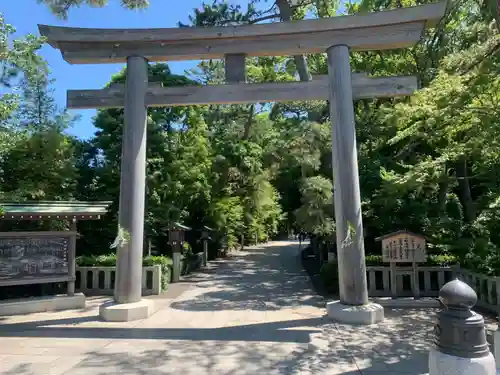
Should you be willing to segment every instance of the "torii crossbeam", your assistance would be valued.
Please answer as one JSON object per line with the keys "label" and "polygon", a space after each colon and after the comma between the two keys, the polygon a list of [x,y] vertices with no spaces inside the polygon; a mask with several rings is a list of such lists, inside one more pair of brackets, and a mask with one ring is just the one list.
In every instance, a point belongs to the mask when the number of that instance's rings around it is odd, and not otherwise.
{"label": "torii crossbeam", "polygon": [[[328,76],[316,76],[312,81],[308,81],[253,84],[239,83],[219,85],[165,87],[152,83],[148,85],[145,102],[148,107],[200,105],[211,104],[236,104],[262,102],[276,102],[299,101],[328,100],[329,96],[329,83]],[[417,88],[417,78],[412,76],[377,77],[371,78],[363,73],[354,73],[352,77],[353,99],[394,97],[411,95]],[[126,86],[122,84],[113,84],[108,88],[97,90],[68,90],[67,97],[67,108],[108,108],[125,107]]]}
{"label": "torii crossbeam", "polygon": [[[154,29],[90,29],[46,26],[40,24],[39,29],[50,45],[61,50],[64,60],[73,64],[112,63],[127,62],[126,84],[98,90],[77,90],[68,92],[68,107],[73,108],[125,107],[121,170],[119,224],[130,236],[119,244],[115,298],[116,305],[102,306],[100,315],[106,320],[126,320],[146,318],[152,311],[150,301],[142,300],[141,292],[146,158],[146,118],[147,106],[165,106],[198,104],[309,100],[329,99],[332,128],[332,148],[337,246],[338,252],[340,300],[327,304],[328,315],[341,322],[370,324],[384,319],[383,307],[369,302],[368,297],[354,116],[353,99],[410,95],[416,88],[416,77],[371,77],[350,71],[349,50],[380,50],[410,47],[419,41],[425,28],[435,26],[445,14],[446,1],[414,7],[359,15],[243,26]],[[249,56],[292,55],[325,52],[328,57],[328,76],[306,82],[255,84],[246,84],[245,58]],[[148,61],[197,60],[197,59],[225,58],[226,63],[226,85],[216,86],[167,87],[148,85]]]}

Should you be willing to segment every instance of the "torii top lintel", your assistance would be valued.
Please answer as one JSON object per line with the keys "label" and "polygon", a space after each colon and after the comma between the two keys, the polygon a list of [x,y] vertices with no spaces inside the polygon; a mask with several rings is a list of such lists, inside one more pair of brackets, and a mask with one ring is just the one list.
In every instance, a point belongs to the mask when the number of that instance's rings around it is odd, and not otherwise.
{"label": "torii top lintel", "polygon": [[378,50],[410,47],[419,41],[425,27],[434,27],[444,15],[447,5],[445,1],[418,6],[387,11],[327,18],[242,26],[212,27],[161,28],[153,29],[102,29],[62,27],[39,25],[40,34],[47,38],[49,44],[61,50],[64,60],[73,64],[112,63],[125,62],[128,56],[139,55],[153,61],[197,60],[202,59],[221,58],[228,54],[244,53],[250,56],[266,56],[291,55],[323,52],[332,45],[343,44],[355,50]]}

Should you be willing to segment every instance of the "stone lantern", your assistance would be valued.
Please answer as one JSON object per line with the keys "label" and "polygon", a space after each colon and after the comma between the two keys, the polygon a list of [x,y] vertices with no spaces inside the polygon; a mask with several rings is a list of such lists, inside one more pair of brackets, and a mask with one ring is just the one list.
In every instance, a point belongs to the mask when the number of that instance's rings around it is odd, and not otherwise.
{"label": "stone lantern", "polygon": [[214,230],[208,226],[204,226],[202,231],[202,235],[201,238],[203,242],[203,266],[207,266],[208,256],[208,241],[211,240],[210,233]]}
{"label": "stone lantern", "polygon": [[172,259],[173,263],[172,268],[172,282],[174,283],[179,281],[181,272],[182,247],[184,243],[185,237],[185,231],[192,229],[182,224],[175,221],[169,228],[169,243],[172,247]]}

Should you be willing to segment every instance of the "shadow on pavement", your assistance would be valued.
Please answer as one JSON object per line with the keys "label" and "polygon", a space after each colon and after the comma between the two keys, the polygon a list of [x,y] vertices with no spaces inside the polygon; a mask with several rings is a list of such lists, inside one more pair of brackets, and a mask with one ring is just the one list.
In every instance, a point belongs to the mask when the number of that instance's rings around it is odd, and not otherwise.
{"label": "shadow on pavement", "polygon": [[[17,337],[41,337],[94,339],[99,338],[128,339],[128,346],[123,345],[121,340],[114,341],[103,348],[90,350],[84,354],[86,358],[67,374],[76,375],[86,374],[103,375],[112,373],[153,375],[182,374],[252,375],[260,373],[272,375],[329,375],[333,374],[356,375],[419,375],[427,373],[427,360],[432,316],[410,311],[388,311],[388,317],[391,321],[368,327],[361,327],[333,324],[325,318],[305,319],[273,323],[243,325],[231,328],[201,329],[121,329],[107,328],[35,327],[25,324],[17,324]],[[20,364],[2,375],[38,375],[34,365]],[[46,325],[69,324],[69,321],[60,322],[48,321]],[[158,340],[152,342],[134,341],[129,339],[151,339]],[[10,334],[1,327],[0,335],[7,338]],[[302,344],[291,348],[290,343]],[[316,340],[310,340],[311,336],[316,336]]]}
{"label": "shadow on pavement", "polygon": [[[297,245],[283,246],[256,247],[236,253],[226,260],[217,264],[217,272],[203,271],[198,272],[187,279],[187,282],[195,283],[197,288],[216,287],[217,291],[208,291],[199,295],[192,299],[177,301],[170,305],[172,309],[194,311],[245,310],[273,311],[289,307],[298,307],[307,306],[324,307],[324,299],[313,292],[308,275],[302,269]],[[292,257],[289,252],[293,252]]]}
{"label": "shadow on pavement", "polygon": [[[0,338],[59,338],[89,340],[88,348],[78,365],[66,373],[73,375],[135,374],[154,375],[181,374],[253,375],[261,373],[268,375],[418,375],[427,373],[427,356],[431,344],[435,310],[396,310],[386,309],[386,321],[372,326],[355,326],[332,323],[327,317],[320,317],[212,328],[127,328],[102,324],[98,326],[85,326],[99,320],[98,316],[22,323],[0,324]],[[295,306],[323,306],[324,300],[312,292],[308,277],[302,269],[298,255],[290,256],[289,251],[296,251],[298,247],[270,246],[236,253],[230,259],[215,263],[211,269],[190,275],[186,282],[200,289],[200,294],[193,298],[176,300],[170,306],[169,313],[181,313],[185,311],[249,310],[272,311]],[[3,375],[40,375],[39,364],[18,363]],[[114,340],[99,348],[91,343],[96,339]]]}
{"label": "shadow on pavement", "polygon": [[[132,328],[98,326],[100,327],[78,327],[77,325],[99,320],[99,317],[86,317],[77,319],[71,319],[49,320],[41,322],[18,323],[5,325],[0,325],[0,337],[26,337],[104,339],[131,339],[154,340],[181,340],[204,341],[214,340],[225,341],[241,341],[306,343],[310,341],[309,337],[311,333],[321,332],[321,325],[329,323],[325,318],[300,319],[287,321],[250,324],[237,326],[213,328]],[[319,329],[292,329],[303,327],[315,327]],[[74,327],[67,327],[66,325],[75,325]],[[60,328],[56,325],[65,325]]]}

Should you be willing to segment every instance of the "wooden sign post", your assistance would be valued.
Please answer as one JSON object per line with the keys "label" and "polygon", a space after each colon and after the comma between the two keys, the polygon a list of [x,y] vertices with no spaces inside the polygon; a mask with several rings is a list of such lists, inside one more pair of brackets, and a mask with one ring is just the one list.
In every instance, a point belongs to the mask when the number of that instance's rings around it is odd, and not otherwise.
{"label": "wooden sign post", "polygon": [[375,239],[382,242],[382,254],[383,262],[390,263],[391,294],[394,300],[397,296],[397,263],[412,263],[412,291],[415,299],[420,299],[419,281],[419,277],[417,264],[426,262],[427,257],[426,248],[426,240],[423,236],[406,231],[397,231]]}

